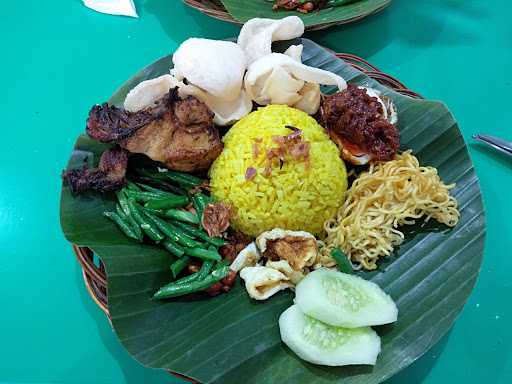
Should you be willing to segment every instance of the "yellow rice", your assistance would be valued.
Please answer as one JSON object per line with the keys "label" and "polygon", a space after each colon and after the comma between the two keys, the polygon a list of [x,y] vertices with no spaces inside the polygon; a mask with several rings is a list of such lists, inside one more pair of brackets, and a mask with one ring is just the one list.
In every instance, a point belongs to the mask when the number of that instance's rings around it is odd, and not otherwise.
{"label": "yellow rice", "polygon": [[[303,230],[316,234],[322,234],[324,222],[334,216],[343,203],[347,185],[346,167],[340,158],[338,148],[329,138],[322,127],[310,116],[299,110],[281,105],[270,105],[251,113],[232,127],[223,139],[225,147],[210,169],[212,194],[215,198],[230,205],[234,211],[233,226],[245,233],[254,236],[277,227],[292,230]],[[281,169],[278,164],[273,164],[271,176],[264,176],[263,171],[266,164],[266,151],[277,146],[271,136],[284,136],[293,132],[285,125],[290,125],[302,130],[303,139],[310,142],[310,164],[308,168],[303,159],[295,160],[287,156]],[[251,180],[246,180],[245,175],[249,166],[257,169],[257,175]],[[258,157],[254,159],[253,148],[255,140],[262,140]]]}

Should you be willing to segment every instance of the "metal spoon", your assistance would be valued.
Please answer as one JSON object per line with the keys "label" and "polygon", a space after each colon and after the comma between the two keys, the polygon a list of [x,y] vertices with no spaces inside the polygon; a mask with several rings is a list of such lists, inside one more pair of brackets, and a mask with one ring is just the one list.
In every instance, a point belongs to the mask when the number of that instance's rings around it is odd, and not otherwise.
{"label": "metal spoon", "polygon": [[476,134],[471,137],[476,140],[480,142],[488,145],[499,151],[500,151],[508,155],[512,156],[512,142],[506,141],[500,138],[493,136]]}

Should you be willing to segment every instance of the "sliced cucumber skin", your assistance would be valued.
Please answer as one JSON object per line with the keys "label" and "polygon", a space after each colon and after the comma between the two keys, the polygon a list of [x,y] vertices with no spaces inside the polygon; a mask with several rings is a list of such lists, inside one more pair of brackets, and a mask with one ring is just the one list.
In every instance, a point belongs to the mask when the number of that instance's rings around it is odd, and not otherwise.
{"label": "sliced cucumber skin", "polygon": [[[380,325],[395,322],[398,316],[398,309],[392,298],[388,295],[376,284],[356,276],[321,268],[306,276],[296,287],[296,302],[304,313],[327,324],[349,328]],[[326,282],[336,282],[336,289],[326,289]],[[333,292],[338,293],[342,289],[345,294],[333,296]],[[349,292],[337,286],[349,287]]]}
{"label": "sliced cucumber skin", "polygon": [[344,329],[348,335],[346,341],[342,344],[334,348],[323,348],[308,341],[304,334],[304,329],[307,321],[306,316],[297,305],[293,305],[282,313],[279,319],[280,332],[282,341],[296,354],[302,359],[308,362],[315,364],[329,366],[358,365],[375,365],[377,357],[381,350],[381,342],[379,336],[371,328],[367,327],[356,329]]}

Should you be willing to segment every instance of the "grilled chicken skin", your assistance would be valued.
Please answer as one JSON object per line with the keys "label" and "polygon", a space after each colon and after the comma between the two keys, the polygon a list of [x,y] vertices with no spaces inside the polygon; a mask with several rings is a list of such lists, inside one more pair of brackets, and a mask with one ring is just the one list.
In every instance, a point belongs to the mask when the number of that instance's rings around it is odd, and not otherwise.
{"label": "grilled chicken skin", "polygon": [[94,106],[91,110],[87,122],[87,132],[90,137],[103,142],[116,143],[130,152],[144,154],[154,160],[162,163],[170,169],[187,172],[206,170],[222,151],[223,146],[217,129],[213,123],[213,114],[204,103],[193,97],[182,99],[178,96],[176,89],[172,89],[164,97],[156,102],[153,106],[137,112],[131,112],[106,104]]}

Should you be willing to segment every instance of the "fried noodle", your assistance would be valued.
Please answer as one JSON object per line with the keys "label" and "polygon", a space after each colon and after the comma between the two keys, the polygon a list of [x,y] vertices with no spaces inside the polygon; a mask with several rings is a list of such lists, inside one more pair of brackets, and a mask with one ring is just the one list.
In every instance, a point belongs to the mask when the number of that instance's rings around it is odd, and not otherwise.
{"label": "fried noodle", "polygon": [[347,193],[345,202],[338,212],[336,217],[325,222],[326,237],[320,252],[321,263],[326,266],[336,265],[330,256],[331,250],[337,247],[341,248],[357,269],[361,268],[372,270],[377,268],[377,262],[380,257],[389,256],[395,247],[403,242],[405,236],[398,228],[403,225],[415,224],[416,220],[423,217],[426,224],[431,218],[450,227],[457,225],[460,215],[456,199],[448,193],[456,184],[445,185],[439,177],[436,168],[420,166],[418,160],[409,150],[401,154],[397,154],[393,161],[374,163],[356,179]]}

